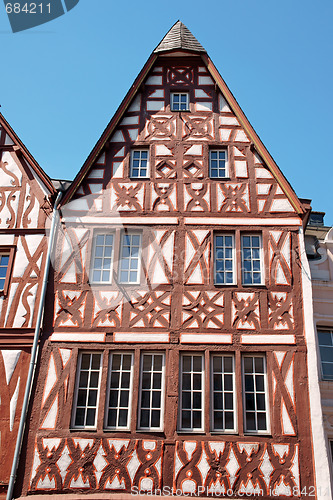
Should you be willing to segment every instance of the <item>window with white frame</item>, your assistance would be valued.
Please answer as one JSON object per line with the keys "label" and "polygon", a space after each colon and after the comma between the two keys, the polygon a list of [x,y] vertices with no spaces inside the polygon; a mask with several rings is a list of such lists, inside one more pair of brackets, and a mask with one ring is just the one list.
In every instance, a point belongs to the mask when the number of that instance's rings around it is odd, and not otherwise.
{"label": "window with white frame", "polygon": [[141,372],[139,398],[138,427],[139,430],[163,430],[164,391],[165,353],[143,353],[141,357]]}
{"label": "window with white frame", "polygon": [[122,283],[138,283],[140,278],[140,269],[139,262],[140,264],[141,244],[141,233],[136,233],[124,232],[122,235],[119,268],[119,281]]}
{"label": "window with white frame", "polygon": [[97,352],[79,352],[75,397],[75,402],[73,416],[73,428],[96,428],[97,415],[97,411],[99,396],[102,361],[102,354]]}
{"label": "window with white frame", "polygon": [[215,234],[214,237],[214,281],[216,285],[224,284],[234,284],[235,281],[234,276],[234,236],[230,234]]}
{"label": "window with white frame", "polygon": [[262,274],[261,251],[262,246],[261,243],[261,235],[242,235],[242,281],[243,285],[255,285],[262,284]]}
{"label": "window with white frame", "polygon": [[149,177],[149,152],[146,148],[141,150],[132,150],[131,154],[131,158],[130,177],[133,178],[145,178]]}
{"label": "window with white frame", "polygon": [[133,371],[133,354],[126,352],[122,353],[111,353],[109,360],[109,375],[107,395],[106,416],[105,427],[120,430],[125,429],[129,429],[130,422],[131,402]]}
{"label": "window with white frame", "polygon": [[110,283],[112,280],[112,261],[114,242],[114,234],[96,234],[94,238],[93,255],[92,261],[91,278],[92,283]]}
{"label": "window with white frame", "polygon": [[318,342],[320,351],[321,362],[322,374],[323,379],[329,380],[333,380],[333,329],[321,327],[317,327]]}
{"label": "window with white frame", "polygon": [[9,262],[10,255],[6,253],[2,254],[0,254],[0,290],[4,290],[5,288],[6,278],[8,270]]}
{"label": "window with white frame", "polygon": [[180,396],[179,419],[179,429],[182,431],[204,431],[204,377],[204,356],[201,354],[182,354],[180,361]]}
{"label": "window with white frame", "polygon": [[211,420],[211,426],[213,431],[230,432],[236,432],[236,417],[235,412],[236,408],[235,393],[235,383],[234,356],[229,354],[213,354],[211,360],[211,409],[212,413]]}
{"label": "window with white frame", "polygon": [[214,150],[209,150],[209,160],[210,178],[225,178],[229,176],[228,167],[227,154],[227,150],[221,149]]}
{"label": "window with white frame", "polygon": [[173,92],[175,93],[171,93],[171,110],[174,111],[189,111],[189,93],[185,92]]}
{"label": "window with white frame", "polygon": [[254,433],[263,433],[267,432],[269,427],[268,414],[268,400],[266,384],[266,361],[264,356],[260,355],[244,355],[242,359],[243,365],[243,383],[245,432]]}

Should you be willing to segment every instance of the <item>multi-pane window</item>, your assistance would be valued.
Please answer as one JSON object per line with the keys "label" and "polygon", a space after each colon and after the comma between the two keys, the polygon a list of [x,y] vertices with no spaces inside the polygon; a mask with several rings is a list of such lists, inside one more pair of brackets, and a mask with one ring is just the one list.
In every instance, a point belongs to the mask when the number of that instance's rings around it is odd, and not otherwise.
{"label": "multi-pane window", "polygon": [[112,279],[111,273],[112,267],[112,260],[113,246],[114,236],[111,234],[96,234],[94,240],[94,247],[92,265],[91,276],[92,282],[97,283],[110,283]]}
{"label": "multi-pane window", "polygon": [[133,353],[111,353],[109,361],[109,378],[107,398],[106,421],[106,427],[117,429],[129,429],[131,400],[133,365]]}
{"label": "multi-pane window", "polygon": [[204,357],[200,354],[185,354],[181,356],[180,369],[180,397],[179,420],[179,426],[181,431],[202,431],[204,424],[203,412],[204,404],[203,382],[204,370]]}
{"label": "multi-pane window", "polygon": [[228,177],[227,151],[222,149],[216,150],[210,150],[209,155],[210,177],[213,178],[223,178]]}
{"label": "multi-pane window", "polygon": [[130,178],[147,178],[149,175],[149,154],[148,150],[144,149],[145,150],[133,150],[131,154],[131,161]]}
{"label": "multi-pane window", "polygon": [[102,354],[100,353],[89,353],[85,352],[79,354],[77,379],[76,384],[75,405],[73,419],[73,427],[78,428],[95,428],[96,424],[100,382]]}
{"label": "multi-pane window", "polygon": [[4,290],[5,286],[7,271],[8,271],[9,259],[9,254],[0,254],[0,290]]}
{"label": "multi-pane window", "polygon": [[234,240],[233,235],[221,235],[217,234],[214,238],[214,253],[215,251],[214,260],[215,276],[214,278],[215,284],[234,284]]}
{"label": "multi-pane window", "polygon": [[254,285],[262,283],[261,256],[261,239],[260,235],[242,235],[242,281],[244,285]]}
{"label": "multi-pane window", "polygon": [[319,327],[317,330],[319,347],[320,351],[321,360],[322,374],[323,379],[333,380],[333,329],[327,329]]}
{"label": "multi-pane window", "polygon": [[164,374],[165,358],[164,353],[144,353],[141,358],[141,377],[139,399],[138,429],[157,430],[162,430],[163,426],[164,390]]}
{"label": "multi-pane window", "polygon": [[212,431],[236,431],[235,406],[235,393],[234,370],[234,357],[231,355],[213,355],[211,361],[212,364],[211,369],[212,403]]}
{"label": "multi-pane window", "polygon": [[141,234],[137,233],[126,233],[128,232],[122,234],[122,240],[120,257],[119,270],[119,279],[121,283],[139,283],[139,266],[141,246]]}
{"label": "multi-pane window", "polygon": [[171,110],[174,111],[188,111],[189,109],[189,94],[187,93],[171,93]]}
{"label": "multi-pane window", "polygon": [[268,429],[267,397],[266,380],[266,373],[265,360],[264,356],[259,355],[247,356],[243,356],[243,389],[244,399],[245,427],[245,432],[266,432]]}

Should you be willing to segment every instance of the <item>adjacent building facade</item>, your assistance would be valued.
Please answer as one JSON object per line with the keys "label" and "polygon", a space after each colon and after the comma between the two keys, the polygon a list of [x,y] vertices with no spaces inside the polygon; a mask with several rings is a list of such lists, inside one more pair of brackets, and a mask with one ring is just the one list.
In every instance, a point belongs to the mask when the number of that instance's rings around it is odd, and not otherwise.
{"label": "adjacent building facade", "polygon": [[321,400],[324,420],[325,440],[327,449],[327,453],[330,458],[331,472],[331,482],[333,477],[333,386],[333,228],[325,226],[324,221],[324,214],[319,212],[313,212],[310,217],[305,235],[305,239],[311,274],[312,282],[314,322],[317,337],[318,369],[318,376],[320,383]]}
{"label": "adjacent building facade", "polygon": [[310,406],[310,397],[320,398],[311,359],[307,356],[307,344],[313,341],[312,315],[307,310],[308,294],[303,229],[308,213],[259,139],[202,46],[181,22],[176,23],[151,55],[61,203],[62,229],[58,236],[53,275],[49,284],[37,379],[15,495],[82,493],[180,492],[187,494],[240,496],[330,498],[328,462],[319,412]]}
{"label": "adjacent building facade", "polygon": [[46,255],[47,241],[45,230],[46,221],[52,209],[50,198],[54,192],[51,182],[30,154],[1,114],[0,115],[0,297],[0,474],[0,494],[4,495],[7,489],[10,474],[22,405],[39,302]]}

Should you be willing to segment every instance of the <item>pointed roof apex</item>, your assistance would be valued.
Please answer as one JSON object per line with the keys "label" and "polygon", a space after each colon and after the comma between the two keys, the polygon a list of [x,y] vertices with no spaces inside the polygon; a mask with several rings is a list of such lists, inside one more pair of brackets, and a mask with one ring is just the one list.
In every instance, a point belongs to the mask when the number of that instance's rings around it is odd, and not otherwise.
{"label": "pointed roof apex", "polygon": [[158,53],[173,50],[181,49],[193,52],[206,53],[206,51],[197,40],[186,26],[182,22],[178,20],[171,28],[162,40],[159,45],[155,48],[154,53]]}

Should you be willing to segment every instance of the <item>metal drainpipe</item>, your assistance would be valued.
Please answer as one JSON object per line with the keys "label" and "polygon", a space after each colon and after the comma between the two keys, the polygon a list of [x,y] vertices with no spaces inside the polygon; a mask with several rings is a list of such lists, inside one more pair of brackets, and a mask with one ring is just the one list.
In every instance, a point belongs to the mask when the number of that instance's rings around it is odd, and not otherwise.
{"label": "metal drainpipe", "polygon": [[57,223],[57,217],[58,213],[57,206],[62,196],[62,192],[59,192],[55,202],[50,231],[49,242],[47,252],[45,268],[40,299],[32,348],[30,362],[25,391],[20,420],[14,455],[7,493],[6,500],[12,500],[12,495],[14,487],[20,454],[25,427],[27,410],[28,408],[35,372],[38,349],[38,344],[41,325],[43,317],[44,305],[49,273],[50,263]]}

